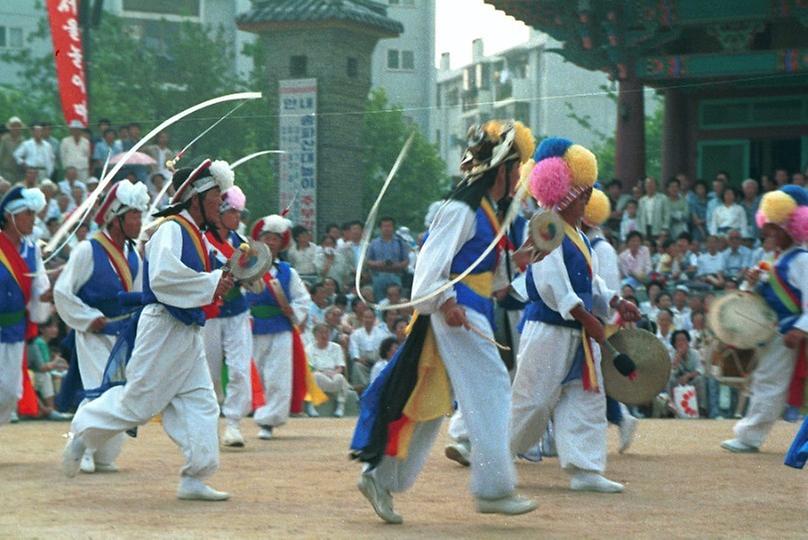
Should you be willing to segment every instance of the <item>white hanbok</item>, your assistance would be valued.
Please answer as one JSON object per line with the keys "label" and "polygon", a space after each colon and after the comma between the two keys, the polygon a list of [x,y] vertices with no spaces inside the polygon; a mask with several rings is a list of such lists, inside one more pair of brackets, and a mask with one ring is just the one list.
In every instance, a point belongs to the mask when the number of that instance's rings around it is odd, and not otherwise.
{"label": "white hanbok", "polygon": [[[516,474],[508,443],[508,427],[510,411],[510,378],[496,347],[489,341],[462,327],[449,327],[438,308],[455,295],[454,289],[450,288],[434,298],[415,307],[421,314],[431,314],[431,323],[438,349],[450,380],[455,396],[463,412],[471,447],[471,491],[477,498],[494,499],[512,495],[516,485]],[[477,215],[468,205],[459,201],[449,201],[436,215],[431,225],[429,238],[419,254],[413,282],[413,297],[421,297],[449,282],[452,259],[465,243],[475,236]],[[439,419],[418,424],[412,435],[407,458],[403,460],[386,456],[372,472],[382,488],[395,492],[403,491],[412,486],[424,464],[443,420]],[[487,317],[466,307],[467,320],[492,339],[493,333]]]}
{"label": "white hanbok", "polygon": [[[22,366],[26,343],[22,340],[15,343],[0,343],[0,426],[9,422],[12,414],[16,411],[18,401],[22,398],[23,389]],[[27,240],[23,240],[20,248],[23,258],[28,257],[28,250],[36,250],[36,265],[35,274],[32,278],[32,289],[31,296],[27,305],[28,317],[32,322],[39,323],[45,322],[53,309],[50,303],[41,301],[40,297],[50,289],[50,283],[43,264],[39,248]]]}
{"label": "white hanbok", "polygon": [[[133,352],[126,369],[126,384],[114,387],[80,409],[74,418],[71,429],[90,450],[97,449],[113,436],[146,422],[161,412],[163,429],[183,451],[185,461],[180,476],[202,479],[212,474],[219,467],[218,424],[219,409],[205,357],[201,326],[183,324],[168,312],[164,304],[183,309],[195,308],[211,304],[222,271],[198,272],[181,263],[183,236],[179,223],[168,221],[160,226],[146,246],[150,287],[159,302],[145,306],[141,314]],[[193,223],[186,210],[180,214]]]}
{"label": "white hanbok", "polygon": [[[75,331],[76,355],[84,389],[98,388],[102,383],[103,374],[111,351],[116,341],[116,336],[88,331],[90,326],[95,319],[105,316],[100,310],[89,306],[78,296],[79,290],[87,284],[94,271],[93,247],[91,241],[81,241],[71,253],[69,260],[54,286],[54,299],[57,311],[62,320]],[[99,463],[112,464],[120,453],[124,438],[122,433],[113,437],[97,449],[95,458]],[[139,265],[137,275],[133,277],[132,293],[142,291],[142,262],[138,256]],[[127,241],[124,253],[125,258],[129,256],[129,245]],[[90,401],[84,400],[80,407]]]}
{"label": "white hanbok", "polygon": [[[253,335],[253,352],[259,373],[261,374],[266,401],[265,405],[256,409],[253,418],[258,425],[275,427],[285,424],[289,417],[292,392],[293,372],[293,338],[291,330],[277,333]],[[302,280],[294,269],[290,268],[289,296],[288,300],[297,321],[305,322],[311,303],[311,298]],[[273,277],[277,277],[277,269],[274,265],[270,271]]]}
{"label": "white hanbok", "polygon": [[[538,443],[552,416],[556,444],[561,466],[570,472],[578,470],[602,473],[606,468],[606,402],[600,363],[600,348],[594,340],[590,340],[599,391],[584,391],[581,377],[564,383],[582,341],[580,330],[536,321],[527,321],[523,330],[516,375],[513,386],[513,405],[511,423],[511,448],[516,454],[526,453]],[[529,268],[540,296],[549,308],[557,312],[566,320],[573,320],[571,310],[584,303],[573,290],[564,261],[562,248],[558,247],[542,260]],[[610,314],[609,302],[615,295],[598,275],[598,257],[592,256],[593,314],[607,320]]]}

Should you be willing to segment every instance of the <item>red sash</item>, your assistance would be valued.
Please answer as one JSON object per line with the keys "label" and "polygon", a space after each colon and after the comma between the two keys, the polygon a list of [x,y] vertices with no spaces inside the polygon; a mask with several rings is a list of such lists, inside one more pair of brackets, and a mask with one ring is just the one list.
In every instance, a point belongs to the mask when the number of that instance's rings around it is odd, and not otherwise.
{"label": "red sash", "polygon": [[16,248],[4,233],[0,232],[0,263],[7,268],[21,290],[26,306],[30,300],[32,287],[32,278],[29,274],[37,270],[35,269],[29,269],[27,264]]}
{"label": "red sash", "polygon": [[[212,231],[206,231],[205,237],[212,247],[228,259],[228,260],[235,250],[227,240],[220,242],[216,236]],[[202,307],[206,320],[217,318],[220,313],[222,303],[223,303],[221,299],[217,299],[212,303]]]}

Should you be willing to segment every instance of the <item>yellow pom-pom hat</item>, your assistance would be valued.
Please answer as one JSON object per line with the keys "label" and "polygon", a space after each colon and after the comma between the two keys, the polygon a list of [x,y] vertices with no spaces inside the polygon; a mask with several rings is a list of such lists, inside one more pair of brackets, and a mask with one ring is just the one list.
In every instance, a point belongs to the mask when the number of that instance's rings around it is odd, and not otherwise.
{"label": "yellow pom-pom hat", "polygon": [[759,209],[756,215],[756,221],[759,228],[767,224],[774,224],[784,229],[796,242],[801,243],[808,241],[808,191],[798,185],[786,185],[777,190],[766,193],[762,198]]}
{"label": "yellow pom-pom hat", "polygon": [[599,227],[608,219],[611,212],[611,204],[606,194],[601,190],[595,187],[587,204],[584,212],[583,221],[588,225],[592,227]]}
{"label": "yellow pom-pom hat", "polygon": [[580,195],[593,188],[598,176],[597,159],[591,151],[567,139],[556,137],[550,137],[541,142],[534,156],[535,165],[530,173],[529,182],[530,192],[542,207],[550,209],[560,210],[566,207]]}

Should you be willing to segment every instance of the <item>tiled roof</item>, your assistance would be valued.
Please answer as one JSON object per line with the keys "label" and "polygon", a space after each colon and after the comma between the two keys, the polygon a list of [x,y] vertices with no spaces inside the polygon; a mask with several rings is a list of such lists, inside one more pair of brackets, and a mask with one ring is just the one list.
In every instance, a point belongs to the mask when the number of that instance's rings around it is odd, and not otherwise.
{"label": "tiled roof", "polygon": [[403,32],[403,24],[386,16],[386,6],[371,0],[263,0],[254,2],[252,9],[238,16],[236,21],[240,25],[248,26],[268,22],[293,22],[338,20],[372,26],[387,33],[396,34]]}

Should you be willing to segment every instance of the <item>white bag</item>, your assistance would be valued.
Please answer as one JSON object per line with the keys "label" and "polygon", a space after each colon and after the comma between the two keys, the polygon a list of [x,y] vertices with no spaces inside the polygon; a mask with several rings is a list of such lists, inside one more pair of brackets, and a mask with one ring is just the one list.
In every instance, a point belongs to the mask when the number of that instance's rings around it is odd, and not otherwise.
{"label": "white bag", "polygon": [[678,418],[699,418],[697,393],[694,385],[678,385],[673,388],[673,400]]}

